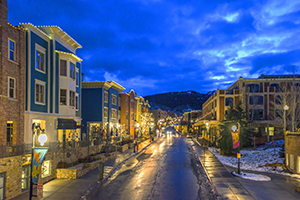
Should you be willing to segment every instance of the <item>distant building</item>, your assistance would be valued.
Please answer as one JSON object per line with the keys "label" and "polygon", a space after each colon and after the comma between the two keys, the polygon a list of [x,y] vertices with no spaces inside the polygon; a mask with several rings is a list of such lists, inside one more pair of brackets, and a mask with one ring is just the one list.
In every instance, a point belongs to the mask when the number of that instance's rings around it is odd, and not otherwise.
{"label": "distant building", "polygon": [[183,133],[194,133],[198,132],[198,127],[194,127],[196,120],[202,117],[202,111],[200,110],[192,110],[183,113],[183,117],[181,123],[181,128]]}
{"label": "distant building", "polygon": [[20,26],[14,26],[8,23],[7,18],[7,0],[0,0],[0,79],[0,164],[0,199],[11,199],[22,192],[21,156],[24,151],[24,124],[25,86],[26,55],[25,46],[25,30]]}
{"label": "distant building", "polygon": [[155,125],[159,125],[159,120],[164,119],[168,116],[167,115],[166,112],[160,109],[150,109],[149,112],[152,113],[153,113],[154,121]]}
{"label": "distant building", "polygon": [[82,87],[82,100],[83,98],[82,112],[83,136],[85,140],[87,137],[87,131],[90,135],[89,136],[92,140],[100,137],[101,136],[116,136],[120,133],[119,129],[121,114],[121,93],[125,88],[113,81],[107,81],[103,82],[83,82]]}

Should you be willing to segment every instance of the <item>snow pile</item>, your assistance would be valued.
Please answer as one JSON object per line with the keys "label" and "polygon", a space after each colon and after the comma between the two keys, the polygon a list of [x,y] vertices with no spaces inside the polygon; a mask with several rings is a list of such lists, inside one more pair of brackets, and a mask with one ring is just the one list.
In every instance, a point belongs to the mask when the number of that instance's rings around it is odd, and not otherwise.
{"label": "snow pile", "polygon": [[232,172],[233,175],[236,176],[246,179],[258,181],[270,181],[271,179],[270,177],[263,175],[256,174],[250,173],[244,173],[242,172],[241,174],[235,173],[237,172]]}
{"label": "snow pile", "polygon": [[[271,144],[260,147],[255,150],[251,149],[245,150],[241,150],[240,169],[247,170],[276,173],[293,177],[298,178],[300,179],[300,175],[296,174],[291,174],[284,172],[283,168],[279,165],[284,165],[284,158],[279,157],[279,151],[282,149],[278,146],[282,146],[282,142],[278,141],[275,145],[276,147],[274,152],[273,144],[271,141]],[[222,164],[232,167],[237,168],[238,163],[238,159],[235,157],[220,155],[219,154],[216,148],[212,148],[210,147],[209,149],[211,153],[213,153],[219,160]]]}

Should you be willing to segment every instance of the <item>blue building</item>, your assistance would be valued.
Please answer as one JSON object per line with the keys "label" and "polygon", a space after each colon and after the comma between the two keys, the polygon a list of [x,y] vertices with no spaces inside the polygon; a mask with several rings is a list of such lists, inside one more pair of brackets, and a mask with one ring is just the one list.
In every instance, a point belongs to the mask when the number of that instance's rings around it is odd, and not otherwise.
{"label": "blue building", "polygon": [[116,136],[118,133],[118,128],[120,127],[121,111],[121,98],[120,94],[125,88],[113,81],[107,81],[103,82],[82,82],[82,101],[84,102],[82,106],[82,125],[83,123],[82,136],[83,138],[87,136],[86,134],[88,133],[92,140],[104,135],[112,135]]}
{"label": "blue building", "polygon": [[78,128],[81,122],[81,84],[82,80],[81,65],[82,60],[76,55],[76,49],[83,47],[78,43],[58,26],[35,26],[29,23],[20,24],[26,31],[26,65],[25,96],[25,143],[32,143],[32,123],[39,124],[42,129],[45,129],[49,142],[61,142],[74,140],[80,140],[80,129]]}

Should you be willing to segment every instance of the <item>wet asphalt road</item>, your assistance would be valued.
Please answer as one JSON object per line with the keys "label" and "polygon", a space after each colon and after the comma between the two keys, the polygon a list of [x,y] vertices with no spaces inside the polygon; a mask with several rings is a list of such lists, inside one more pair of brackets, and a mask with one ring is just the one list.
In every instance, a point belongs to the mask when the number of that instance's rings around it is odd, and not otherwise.
{"label": "wet asphalt road", "polygon": [[173,199],[171,200],[180,199],[198,199],[198,195],[199,185],[197,184],[197,180],[190,163],[188,147],[192,144],[191,140],[186,138],[167,137],[158,139],[156,143],[152,144],[147,150],[138,157],[130,160],[124,164],[122,168],[104,185],[97,191],[94,194],[91,199],[122,199],[126,200],[135,199],[139,200],[146,199]]}

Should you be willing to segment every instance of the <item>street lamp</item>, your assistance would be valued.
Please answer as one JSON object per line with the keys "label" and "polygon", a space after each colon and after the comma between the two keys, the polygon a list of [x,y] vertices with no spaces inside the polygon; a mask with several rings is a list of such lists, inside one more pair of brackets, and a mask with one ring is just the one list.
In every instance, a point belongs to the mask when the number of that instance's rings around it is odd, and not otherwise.
{"label": "street lamp", "polygon": [[[30,179],[30,183],[29,200],[33,199],[31,198],[33,197],[37,197],[37,195],[33,195],[33,184],[37,184],[38,183],[33,183],[33,170],[34,170],[39,169],[38,166],[35,165],[35,169],[33,165],[35,157],[34,152],[36,139],[37,135],[38,135],[38,137],[37,139],[40,144],[40,146],[44,146],[47,140],[48,139],[44,129],[41,129],[40,125],[33,123],[32,126],[33,142],[32,146],[31,159],[31,168]],[[38,159],[39,165],[41,165],[43,161],[45,155],[47,151],[47,150],[43,152],[43,155],[40,155],[42,153],[38,153],[36,154],[39,158]],[[40,170],[37,172],[39,173],[34,176],[38,179],[38,176],[40,172]],[[38,134],[38,130],[42,132]],[[40,156],[44,156],[43,157],[39,157],[39,154]]]}

